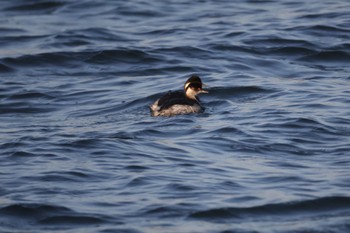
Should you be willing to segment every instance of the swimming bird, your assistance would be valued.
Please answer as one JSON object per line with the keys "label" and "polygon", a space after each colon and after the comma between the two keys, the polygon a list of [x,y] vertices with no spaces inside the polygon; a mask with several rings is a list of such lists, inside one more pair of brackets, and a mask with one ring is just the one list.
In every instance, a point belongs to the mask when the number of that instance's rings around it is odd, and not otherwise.
{"label": "swimming bird", "polygon": [[170,91],[159,99],[154,102],[150,107],[152,116],[171,116],[183,114],[199,113],[204,111],[204,107],[200,103],[200,99],[196,96],[201,93],[208,93],[207,91],[202,89],[203,84],[199,76],[193,75],[184,83],[184,91]]}

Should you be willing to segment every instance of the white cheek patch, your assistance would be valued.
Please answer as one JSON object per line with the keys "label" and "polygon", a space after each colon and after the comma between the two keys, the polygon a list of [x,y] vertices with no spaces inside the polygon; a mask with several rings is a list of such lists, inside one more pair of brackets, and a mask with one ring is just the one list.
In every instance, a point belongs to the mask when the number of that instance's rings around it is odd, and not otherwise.
{"label": "white cheek patch", "polygon": [[186,94],[187,98],[193,99],[196,100],[195,94],[196,96],[197,92],[196,92],[190,88],[188,90],[187,88]]}
{"label": "white cheek patch", "polygon": [[184,89],[187,90],[187,89],[191,83],[186,83]]}

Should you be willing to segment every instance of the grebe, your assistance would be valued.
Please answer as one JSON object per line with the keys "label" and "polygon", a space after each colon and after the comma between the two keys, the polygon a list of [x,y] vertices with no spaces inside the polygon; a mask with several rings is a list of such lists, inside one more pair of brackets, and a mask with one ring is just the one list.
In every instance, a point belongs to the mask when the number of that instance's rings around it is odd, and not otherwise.
{"label": "grebe", "polygon": [[208,93],[207,91],[202,89],[203,84],[204,85],[199,77],[193,74],[186,82],[184,86],[184,91],[176,91],[174,92],[170,91],[162,97],[154,102],[150,107],[152,116],[172,116],[182,114],[199,113],[204,111],[204,107],[200,103],[199,99],[196,95],[203,93]]}

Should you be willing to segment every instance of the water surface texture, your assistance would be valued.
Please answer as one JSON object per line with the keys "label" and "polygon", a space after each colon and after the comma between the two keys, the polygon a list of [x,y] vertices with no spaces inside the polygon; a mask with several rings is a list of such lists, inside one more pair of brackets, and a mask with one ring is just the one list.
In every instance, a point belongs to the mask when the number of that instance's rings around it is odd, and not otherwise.
{"label": "water surface texture", "polygon": [[[0,232],[113,232],[144,233],[283,232],[330,232],[335,233],[350,232],[350,2],[345,0],[269,1],[245,0],[148,1],[144,0],[126,1],[89,0],[75,1],[16,0],[1,1],[0,10]],[[200,75],[210,93],[201,97],[206,110],[203,114],[153,118],[147,107],[165,92],[180,89],[191,74]]]}

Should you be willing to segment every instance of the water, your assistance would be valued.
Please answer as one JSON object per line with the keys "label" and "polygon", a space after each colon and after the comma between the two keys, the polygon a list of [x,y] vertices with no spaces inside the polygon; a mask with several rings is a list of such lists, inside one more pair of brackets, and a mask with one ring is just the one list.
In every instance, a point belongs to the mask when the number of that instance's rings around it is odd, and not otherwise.
{"label": "water", "polygon": [[[236,232],[350,232],[350,74],[350,1],[317,1],[228,1],[141,1],[50,1],[1,1],[0,15],[0,232]],[[210,93],[202,96],[205,114],[152,118],[147,107],[166,91],[180,89],[191,74],[200,74]]]}

